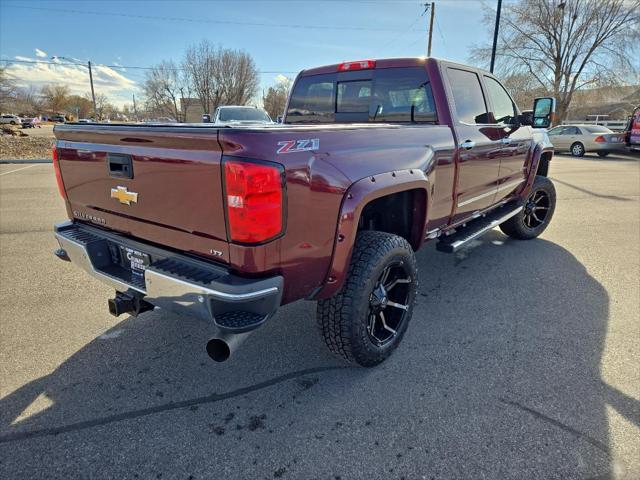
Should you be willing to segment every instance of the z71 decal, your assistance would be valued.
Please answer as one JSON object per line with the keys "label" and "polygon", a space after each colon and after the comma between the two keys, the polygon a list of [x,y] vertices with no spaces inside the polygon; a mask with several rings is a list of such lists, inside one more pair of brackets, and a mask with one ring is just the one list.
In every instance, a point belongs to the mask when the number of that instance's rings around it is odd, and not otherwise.
{"label": "z71 decal", "polygon": [[313,139],[306,139],[296,140],[282,141],[278,142],[277,154],[292,153],[307,151],[318,150],[319,148],[319,138]]}

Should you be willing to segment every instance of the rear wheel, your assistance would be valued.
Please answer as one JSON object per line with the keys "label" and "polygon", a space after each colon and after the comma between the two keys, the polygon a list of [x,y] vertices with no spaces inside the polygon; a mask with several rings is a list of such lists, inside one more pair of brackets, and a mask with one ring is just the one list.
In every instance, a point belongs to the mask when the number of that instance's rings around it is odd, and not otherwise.
{"label": "rear wheel", "polygon": [[597,154],[598,156],[603,158],[609,155],[610,152],[597,152]]}
{"label": "rear wheel", "polygon": [[335,354],[365,367],[375,366],[390,356],[402,339],[412,315],[417,288],[417,268],[414,252],[406,240],[396,235],[375,231],[363,231],[358,234],[351,261],[349,272],[343,287],[334,297],[317,302],[317,321],[322,335],[329,349]]}
{"label": "rear wheel", "polygon": [[580,157],[584,156],[585,152],[585,148],[583,144],[579,142],[575,142],[575,143],[571,145],[570,151],[572,155],[576,157]]}
{"label": "rear wheel", "polygon": [[523,210],[500,225],[501,230],[510,237],[523,240],[535,238],[541,234],[548,226],[554,214],[556,201],[556,194],[554,185],[548,178],[541,176],[536,176],[531,192],[524,203]]}

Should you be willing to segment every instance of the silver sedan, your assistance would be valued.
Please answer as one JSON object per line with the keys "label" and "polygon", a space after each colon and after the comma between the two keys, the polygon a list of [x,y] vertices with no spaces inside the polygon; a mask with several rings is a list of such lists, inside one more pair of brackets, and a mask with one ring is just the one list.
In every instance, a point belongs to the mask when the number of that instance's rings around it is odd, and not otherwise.
{"label": "silver sedan", "polygon": [[587,152],[595,152],[601,157],[607,156],[610,152],[624,150],[624,135],[615,133],[611,130],[605,127],[597,125],[560,125],[548,131],[549,137],[557,152],[568,151],[574,156],[581,157]]}

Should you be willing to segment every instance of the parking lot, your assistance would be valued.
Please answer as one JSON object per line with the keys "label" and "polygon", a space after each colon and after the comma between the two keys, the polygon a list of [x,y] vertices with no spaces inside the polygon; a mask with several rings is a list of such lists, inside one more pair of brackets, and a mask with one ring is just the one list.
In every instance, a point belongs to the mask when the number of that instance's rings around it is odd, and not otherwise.
{"label": "parking lot", "polygon": [[354,368],[329,355],[315,329],[315,303],[300,302],[284,307],[265,327],[250,337],[230,361],[217,365],[207,357],[204,346],[212,331],[204,322],[156,310],[135,318],[109,316],[106,301],[114,292],[71,265],[55,259],[52,225],[66,216],[50,164],[0,165],[0,479],[99,478],[224,479],[270,478],[367,479],[537,478],[640,479],[640,159],[615,155],[604,160],[590,155],[582,159],[557,155],[549,171],[559,193],[555,218],[541,238],[526,242],[511,240],[496,229],[468,249],[452,256],[436,252],[432,243],[419,252],[420,298],[403,344],[390,360],[375,369]]}

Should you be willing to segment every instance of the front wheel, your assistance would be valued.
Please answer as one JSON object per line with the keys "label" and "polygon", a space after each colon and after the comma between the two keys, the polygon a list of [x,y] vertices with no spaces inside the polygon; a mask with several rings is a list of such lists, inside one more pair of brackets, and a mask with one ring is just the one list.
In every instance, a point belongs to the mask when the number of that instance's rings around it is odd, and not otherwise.
{"label": "front wheel", "polygon": [[500,229],[507,235],[513,238],[524,240],[536,238],[547,228],[554,214],[556,202],[556,194],[554,185],[548,178],[538,175],[535,179],[532,189],[523,206],[523,210],[500,225]]}
{"label": "front wheel", "polygon": [[335,296],[317,303],[317,322],[326,344],[333,353],[359,365],[369,367],[377,365],[390,356],[402,339],[412,315],[417,289],[417,267],[414,252],[406,240],[400,236],[376,231],[363,231],[358,234],[353,252],[348,275],[342,288]]}

